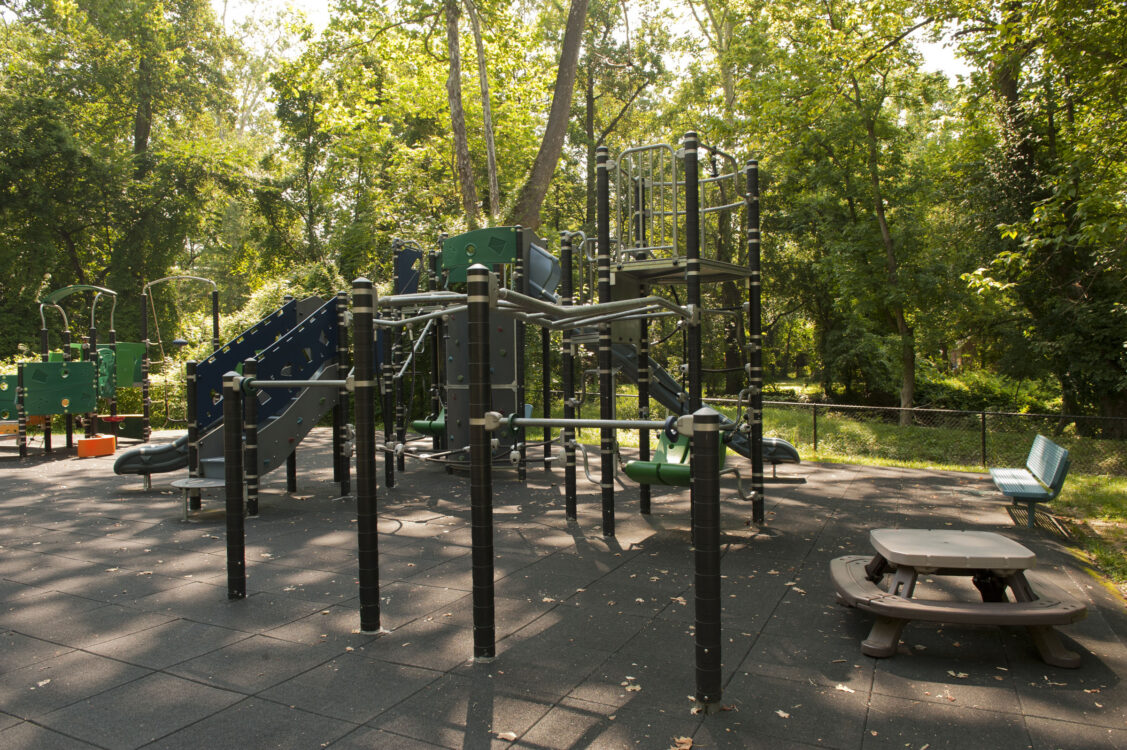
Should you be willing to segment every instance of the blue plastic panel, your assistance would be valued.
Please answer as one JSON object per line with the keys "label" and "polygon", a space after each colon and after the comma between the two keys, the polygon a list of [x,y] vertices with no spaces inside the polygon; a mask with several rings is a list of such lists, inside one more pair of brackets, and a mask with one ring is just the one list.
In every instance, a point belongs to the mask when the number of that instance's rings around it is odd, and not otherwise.
{"label": "blue plastic panel", "polygon": [[[334,297],[294,328],[259,353],[256,379],[262,380],[310,380],[326,362],[335,361],[337,357],[338,333],[337,299]],[[260,423],[282,412],[290,401],[298,394],[298,389],[281,390],[272,388],[258,391]]]}
{"label": "blue plastic panel", "polygon": [[222,418],[222,378],[225,373],[231,371],[241,371],[241,364],[246,358],[254,356],[271,345],[297,324],[297,301],[290,301],[225,345],[197,366],[197,422],[201,431],[205,430]]}

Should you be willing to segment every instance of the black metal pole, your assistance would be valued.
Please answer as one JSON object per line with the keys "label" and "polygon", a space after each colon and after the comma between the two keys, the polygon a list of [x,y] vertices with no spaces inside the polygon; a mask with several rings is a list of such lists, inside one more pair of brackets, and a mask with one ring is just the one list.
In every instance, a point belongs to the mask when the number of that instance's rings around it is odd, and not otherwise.
{"label": "black metal pole", "polygon": [[[441,347],[443,324],[441,318],[435,319],[430,336],[431,378],[431,413],[436,417],[440,414],[442,406],[441,393],[442,352]],[[430,251],[429,256],[429,290],[434,291],[439,289],[439,278],[438,269],[439,251]],[[444,444],[445,431],[432,436],[432,448],[439,451]]]}
{"label": "black metal pole", "polygon": [[17,364],[17,387],[16,394],[17,416],[17,432],[18,454],[20,458],[26,458],[28,454],[27,441],[27,424],[24,364]]}
{"label": "black metal pole", "polygon": [[[565,328],[562,333],[561,378],[561,387],[563,394],[563,414],[566,419],[576,419],[574,367],[574,349],[571,330]],[[577,515],[575,434],[574,428],[566,427],[562,431],[562,437],[565,466],[565,516],[573,520]],[[561,235],[561,303],[565,308],[573,305],[573,275],[572,242],[570,233],[564,231]]]}
{"label": "black metal pole", "polygon": [[[190,359],[186,364],[186,408],[188,420],[187,426],[188,460],[189,478],[199,477],[199,434],[198,409],[198,382],[197,371],[198,363]],[[199,510],[202,505],[200,490],[192,487],[189,491],[189,510]],[[146,475],[150,480],[152,475]]]}
{"label": "black metal pole", "polygon": [[758,162],[751,159],[747,165],[747,186],[746,197],[749,276],[749,358],[751,398],[750,410],[750,445],[752,469],[752,519],[755,524],[765,524],[765,492],[763,457],[763,390],[762,341],[761,249]]}
{"label": "black metal pole", "polygon": [[[116,394],[117,349],[116,330],[111,328],[108,333],[108,344],[111,350],[114,354],[114,365],[107,379],[109,387],[108,405],[110,417],[116,417],[118,413],[118,408]],[[115,438],[115,444],[119,431],[118,422],[115,418],[110,420],[111,429],[111,433]],[[48,430],[49,428],[50,420],[48,420]]]}
{"label": "black metal pole", "polygon": [[150,344],[148,336],[148,306],[149,295],[144,291],[141,295],[142,313],[140,319],[140,336],[142,347],[142,359],[141,363],[142,375],[141,389],[142,407],[142,438],[144,442],[148,442],[151,436],[150,358]]}
{"label": "black metal pole", "polygon": [[[292,493],[297,491],[297,470],[296,443],[287,455],[286,462],[286,491]],[[292,295],[287,294],[283,296],[283,305],[288,304],[296,298]]]}
{"label": "black metal pole", "polygon": [[[639,340],[637,357],[638,419],[643,420],[649,419],[650,411],[649,325],[649,317],[643,317],[640,322]],[[641,178],[637,178],[634,183],[635,205],[634,239],[635,247],[639,248],[635,253],[635,260],[644,260],[646,256],[644,248],[646,244],[643,202],[645,185]],[[643,514],[650,514],[652,501],[651,486],[645,482],[639,485],[639,511]],[[649,461],[651,457],[650,430],[642,428],[639,432],[639,461]],[[640,284],[639,297],[648,297],[648,285]]]}
{"label": "black metal pole", "polygon": [[361,632],[377,632],[380,628],[379,576],[377,522],[377,494],[375,448],[375,392],[373,315],[374,309],[372,282],[364,277],[353,280],[353,313],[355,356],[356,465],[357,493],[358,568]]}
{"label": "black metal pole", "polygon": [[394,399],[394,368],[392,339],[393,333],[389,330],[383,330],[382,335],[382,347],[383,361],[381,374],[383,395],[382,402],[382,411],[384,431],[384,451],[383,456],[385,472],[385,485],[390,488],[395,486],[395,458],[393,453],[389,453],[394,444],[394,416],[395,410]]}
{"label": "black metal pole", "polygon": [[[397,444],[402,445],[406,438],[406,419],[404,386],[402,377],[394,374],[393,367],[394,393],[394,429]],[[399,239],[393,239],[393,294],[400,294],[404,292],[398,272],[399,266],[399,260],[403,252],[403,242]],[[392,335],[392,361],[396,366],[403,358],[402,347],[403,335],[399,329],[394,329],[394,332],[388,331],[384,335]],[[395,456],[397,470],[401,472],[405,471],[405,455],[398,452]]]}
{"label": "black metal pole", "polygon": [[[517,318],[514,327],[516,349],[514,361],[516,376],[516,413],[523,416],[526,395],[525,382],[525,323]],[[527,279],[529,270],[525,247],[529,244],[522,226],[515,226],[516,252],[512,279],[515,292],[528,295],[529,287]],[[526,430],[522,427],[513,428],[513,437],[518,449],[518,480],[523,482],[526,478],[527,454],[526,447]]]}
{"label": "black metal pole", "polygon": [[224,446],[227,551],[228,599],[241,599],[246,597],[245,535],[243,495],[243,456],[239,376],[234,372],[228,372],[223,377],[224,419],[223,430]]}
{"label": "black metal pole", "polygon": [[[601,145],[596,151],[597,253],[597,267],[598,299],[600,304],[611,301],[610,282],[610,241],[608,149]],[[615,432],[613,428],[603,427],[600,431],[602,529],[604,536],[615,536],[614,480],[614,450]],[[598,326],[598,361],[600,392],[600,419],[610,420],[614,418],[614,399],[611,366],[611,327],[608,322]]]}
{"label": "black metal pole", "polygon": [[221,343],[220,339],[219,318],[219,291],[216,289],[211,292],[212,322],[212,349],[213,353],[219,350]]}
{"label": "black metal pole", "polygon": [[[350,394],[347,388],[342,387],[338,392],[338,400],[334,410],[334,454],[336,458],[334,468],[335,480],[339,482],[341,496],[347,495],[351,492],[350,471],[350,456],[348,448],[348,424],[350,409]],[[348,294],[342,291],[337,294],[338,362],[338,373],[341,378],[345,378],[350,370],[349,345],[347,322]]]}
{"label": "black metal pole", "polygon": [[987,440],[986,411],[982,411],[980,424],[981,430],[980,440],[981,444],[981,459],[983,467],[987,466]]}
{"label": "black metal pole", "polygon": [[[257,389],[252,388],[243,394],[243,409],[245,444],[244,452],[245,468],[244,472],[246,488],[246,508],[248,516],[258,516],[259,479],[258,472],[258,410],[259,402]],[[257,361],[254,357],[243,359],[243,378],[253,378],[257,376]]]}
{"label": "black metal pole", "polygon": [[[100,357],[97,348],[97,329],[92,319],[90,328],[88,330],[88,351],[89,361],[93,363],[94,367],[94,385],[96,391],[99,369]],[[86,415],[85,435],[88,439],[96,434],[97,408],[95,401],[95,409]]]}
{"label": "black metal pole", "polygon": [[[73,360],[71,348],[71,333],[68,327],[62,331],[63,357],[64,362]],[[66,449],[70,449],[74,446],[73,437],[73,427],[74,425],[73,414],[68,411],[65,417]]]}
{"label": "black metal pole", "polygon": [[495,639],[493,527],[490,437],[484,426],[484,415],[491,407],[491,389],[489,345],[490,338],[489,321],[490,306],[489,291],[489,269],[476,263],[468,269],[467,286],[469,354],[468,359],[469,383],[470,458],[473,627],[474,659],[492,659],[496,654]]}
{"label": "black metal pole", "polygon": [[[551,366],[551,334],[547,328],[541,328],[541,346],[542,414],[545,419],[551,418],[551,374],[553,370]],[[550,427],[545,426],[543,433],[543,463],[545,471],[551,471],[551,445],[552,433]]]}
{"label": "black metal pole", "polygon": [[719,413],[709,407],[702,407],[693,414],[692,489],[694,554],[695,560],[695,579],[696,701],[708,712],[718,709],[721,696],[720,504],[719,497]]}
{"label": "black metal pole", "polygon": [[[51,415],[47,415],[44,422],[43,432],[44,440],[44,452],[49,453],[53,452],[52,441],[52,422]],[[40,331],[41,362],[49,362],[49,333],[47,327],[42,327]]]}
{"label": "black metal pole", "polygon": [[687,324],[686,362],[688,369],[688,411],[694,412],[702,406],[701,360],[701,325],[700,246],[700,208],[698,154],[699,141],[696,132],[687,132],[683,139],[685,199],[685,231],[687,302],[691,310],[691,317]]}

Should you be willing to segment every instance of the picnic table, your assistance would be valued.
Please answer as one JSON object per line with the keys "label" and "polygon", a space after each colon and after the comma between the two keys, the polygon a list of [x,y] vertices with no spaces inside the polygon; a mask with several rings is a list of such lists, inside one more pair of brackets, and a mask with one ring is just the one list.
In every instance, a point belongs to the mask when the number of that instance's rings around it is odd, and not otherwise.
{"label": "picnic table", "polygon": [[[1036,555],[1022,544],[994,532],[909,529],[875,529],[869,533],[875,556],[843,556],[831,561],[831,575],[841,603],[874,614],[876,619],[869,635],[862,643],[862,652],[873,657],[894,656],[904,627],[913,620],[954,624],[1026,626],[1042,659],[1051,665],[1069,668],[1079,667],[1080,656],[1064,646],[1053,626],[1069,624],[1087,616],[1085,605],[1072,601],[1038,580],[1039,595],[1030,584],[1024,572],[1036,565]],[[920,574],[935,576],[971,576],[982,601],[933,600],[914,597]],[[880,585],[887,574],[892,574],[887,590]],[[1012,593],[1013,600],[1007,599],[1006,590]]]}

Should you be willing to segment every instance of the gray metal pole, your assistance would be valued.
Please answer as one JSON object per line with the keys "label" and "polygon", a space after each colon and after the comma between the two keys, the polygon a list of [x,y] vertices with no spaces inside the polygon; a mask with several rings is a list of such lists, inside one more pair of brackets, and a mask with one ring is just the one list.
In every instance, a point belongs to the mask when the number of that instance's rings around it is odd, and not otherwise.
{"label": "gray metal pole", "polygon": [[[514,333],[516,340],[515,362],[516,380],[516,412],[523,415],[526,396],[525,381],[526,358],[525,353],[525,323],[518,317],[514,325]],[[525,251],[527,243],[524,228],[516,225],[515,230],[517,250],[513,270],[513,289],[524,296],[528,294],[529,286],[527,282],[528,268]],[[513,430],[513,438],[518,446],[518,459],[517,472],[519,481],[524,481],[526,477],[527,458],[526,439],[527,431],[523,428]]]}
{"label": "gray metal pole", "polygon": [[[199,477],[199,442],[197,361],[189,360],[186,364],[186,406],[188,421],[187,427],[188,457],[189,478]],[[189,491],[189,510],[199,510],[202,505],[200,490],[192,487]],[[152,475],[145,475],[150,480]]]}
{"label": "gray metal pole", "polygon": [[495,639],[493,527],[490,436],[485,429],[485,413],[490,409],[491,383],[489,363],[489,270],[478,263],[469,268],[467,279],[468,295],[469,378],[471,521],[473,626],[474,659],[492,659],[496,654]]}

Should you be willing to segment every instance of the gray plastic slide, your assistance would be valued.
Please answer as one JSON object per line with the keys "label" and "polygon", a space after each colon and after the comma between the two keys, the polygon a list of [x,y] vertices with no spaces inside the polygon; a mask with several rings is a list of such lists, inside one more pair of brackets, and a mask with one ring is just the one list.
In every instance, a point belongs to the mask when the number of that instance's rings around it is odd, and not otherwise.
{"label": "gray plastic slide", "polygon": [[120,454],[116,459],[113,467],[115,474],[130,474],[147,475],[180,470],[187,467],[188,457],[187,433],[171,443],[142,445],[130,449]]}
{"label": "gray plastic slide", "polygon": [[[676,414],[682,414],[681,386],[675,378],[650,357],[649,361],[650,377],[650,396]],[[800,457],[795,447],[782,438],[763,437],[763,455],[764,461],[771,464],[788,463],[800,463]],[[611,349],[613,364],[631,381],[636,383],[638,375],[636,350],[628,344],[613,344]],[[729,448],[750,459],[751,446],[749,436],[736,432],[728,432],[726,441]],[[732,420],[721,414],[721,423],[725,425],[732,424]]]}

